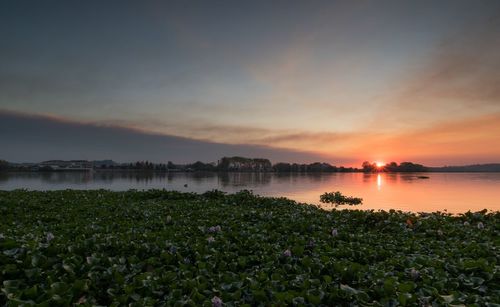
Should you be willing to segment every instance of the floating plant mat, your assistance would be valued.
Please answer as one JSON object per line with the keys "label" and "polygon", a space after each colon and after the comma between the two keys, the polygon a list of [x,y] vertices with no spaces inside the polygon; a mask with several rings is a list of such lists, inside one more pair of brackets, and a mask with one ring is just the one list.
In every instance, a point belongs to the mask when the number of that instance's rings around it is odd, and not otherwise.
{"label": "floating plant mat", "polygon": [[418,215],[394,211],[382,212],[351,210],[325,211],[311,205],[300,204],[284,198],[262,198],[245,191],[230,196],[215,190],[202,195],[154,190],[141,192],[79,191],[30,192],[18,190],[10,192],[0,191],[0,305],[17,305],[66,306],[74,304],[93,305],[190,305],[194,306],[269,305],[275,303],[282,305],[425,305],[430,304],[483,305],[500,302],[500,214],[483,212],[452,216],[441,213]]}

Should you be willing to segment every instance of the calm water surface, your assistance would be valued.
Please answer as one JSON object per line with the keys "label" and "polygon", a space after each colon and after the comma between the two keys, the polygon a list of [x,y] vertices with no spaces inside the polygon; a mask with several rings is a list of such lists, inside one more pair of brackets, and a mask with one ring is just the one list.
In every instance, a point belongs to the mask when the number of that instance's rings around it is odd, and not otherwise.
{"label": "calm water surface", "polygon": [[319,204],[319,197],[323,192],[340,190],[343,194],[364,198],[364,204],[356,208],[369,209],[397,209],[414,212],[445,210],[452,213],[456,213],[486,209],[500,211],[500,173],[436,173],[424,174],[430,179],[419,179],[417,174],[373,174],[351,173],[305,174],[241,173],[184,173],[152,174],[128,172],[96,172],[80,173],[63,172],[59,173],[8,173],[0,174],[0,190],[26,189],[33,190],[86,189],[105,189],[116,190],[162,188],[181,191],[202,192],[213,189],[234,192],[244,189],[250,189],[263,196],[284,196],[302,202]]}

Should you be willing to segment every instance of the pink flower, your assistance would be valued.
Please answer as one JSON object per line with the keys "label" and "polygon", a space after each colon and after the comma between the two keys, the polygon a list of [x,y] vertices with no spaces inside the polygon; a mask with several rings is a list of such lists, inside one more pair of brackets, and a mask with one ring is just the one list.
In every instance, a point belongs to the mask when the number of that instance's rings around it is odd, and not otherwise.
{"label": "pink flower", "polygon": [[208,232],[211,233],[216,233],[221,231],[221,226],[219,225],[215,226],[213,226],[209,227]]}
{"label": "pink flower", "polygon": [[484,224],[481,222],[480,221],[477,225],[477,228],[480,229],[484,229]]}
{"label": "pink flower", "polygon": [[292,255],[291,251],[288,249],[283,252],[283,256],[287,257],[291,257]]}
{"label": "pink flower", "polygon": [[56,237],[50,232],[48,232],[46,236],[46,238],[47,242],[53,241],[52,240]]}
{"label": "pink flower", "polygon": [[215,307],[221,307],[223,303],[221,298],[217,297],[219,296],[214,296],[211,301],[212,301],[212,306]]}
{"label": "pink flower", "polygon": [[216,242],[215,241],[214,237],[211,236],[207,238],[207,242],[210,243]]}
{"label": "pink flower", "polygon": [[77,304],[85,304],[87,301],[85,296],[81,296],[83,297],[79,297],[81,298],[79,299]]}
{"label": "pink flower", "polygon": [[331,234],[333,237],[337,237],[338,235],[338,231],[335,227],[333,230],[332,228]]}

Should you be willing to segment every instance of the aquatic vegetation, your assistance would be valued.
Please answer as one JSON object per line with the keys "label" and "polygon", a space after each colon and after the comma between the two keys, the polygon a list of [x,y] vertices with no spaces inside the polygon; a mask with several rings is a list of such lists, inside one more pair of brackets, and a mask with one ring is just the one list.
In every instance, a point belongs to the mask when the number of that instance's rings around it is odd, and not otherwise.
{"label": "aquatic vegetation", "polygon": [[353,197],[349,196],[345,196],[338,191],[334,192],[326,192],[320,196],[320,201],[323,203],[331,203],[335,205],[335,206],[344,205],[358,205],[362,204],[362,198]]}
{"label": "aquatic vegetation", "polygon": [[148,306],[157,305],[221,306],[244,305],[321,305],[475,305],[480,306],[500,302],[500,213],[470,212],[455,216],[444,213],[411,214],[397,211],[325,210],[285,199],[258,197],[247,191],[229,195],[214,192],[203,195],[155,190],[141,192],[79,191],[66,190],[50,192],[0,191],[0,305],[16,306],[20,305],[67,306],[75,304]]}

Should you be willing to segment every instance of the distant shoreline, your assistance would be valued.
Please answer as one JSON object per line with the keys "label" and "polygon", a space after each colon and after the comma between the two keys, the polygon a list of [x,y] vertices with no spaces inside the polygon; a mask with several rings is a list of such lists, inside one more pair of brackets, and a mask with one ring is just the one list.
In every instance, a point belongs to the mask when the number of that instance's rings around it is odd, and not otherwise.
{"label": "distant shoreline", "polygon": [[215,162],[205,163],[199,161],[186,164],[176,164],[170,161],[166,163],[155,163],[147,161],[139,161],[128,163],[119,163],[112,160],[50,160],[37,163],[11,163],[0,159],[0,171],[47,172],[139,172],[157,173],[184,172],[233,172],[256,173],[426,173],[437,172],[452,173],[463,172],[468,173],[491,172],[500,172],[500,163],[477,164],[473,165],[455,166],[431,167],[411,162],[392,162],[384,164],[366,161],[362,163],[361,168],[353,167],[336,166],[325,162],[303,163],[290,163],[284,162],[272,163],[269,159],[259,158],[233,157],[223,157]]}
{"label": "distant shoreline", "polygon": [[150,173],[158,174],[181,173],[212,173],[216,174],[221,173],[258,173],[281,174],[325,174],[348,173],[380,174],[412,174],[419,173],[423,174],[430,173],[500,173],[500,170],[440,170],[412,171],[390,171],[370,172],[366,172],[362,170],[342,171],[275,171],[271,170],[267,171],[241,170],[217,170],[213,171],[203,170],[153,170],[131,169],[88,169],[90,170],[78,169],[52,170],[26,170],[19,169],[15,170],[6,170],[0,171],[0,174],[5,173],[91,173],[95,172],[100,173]]}

